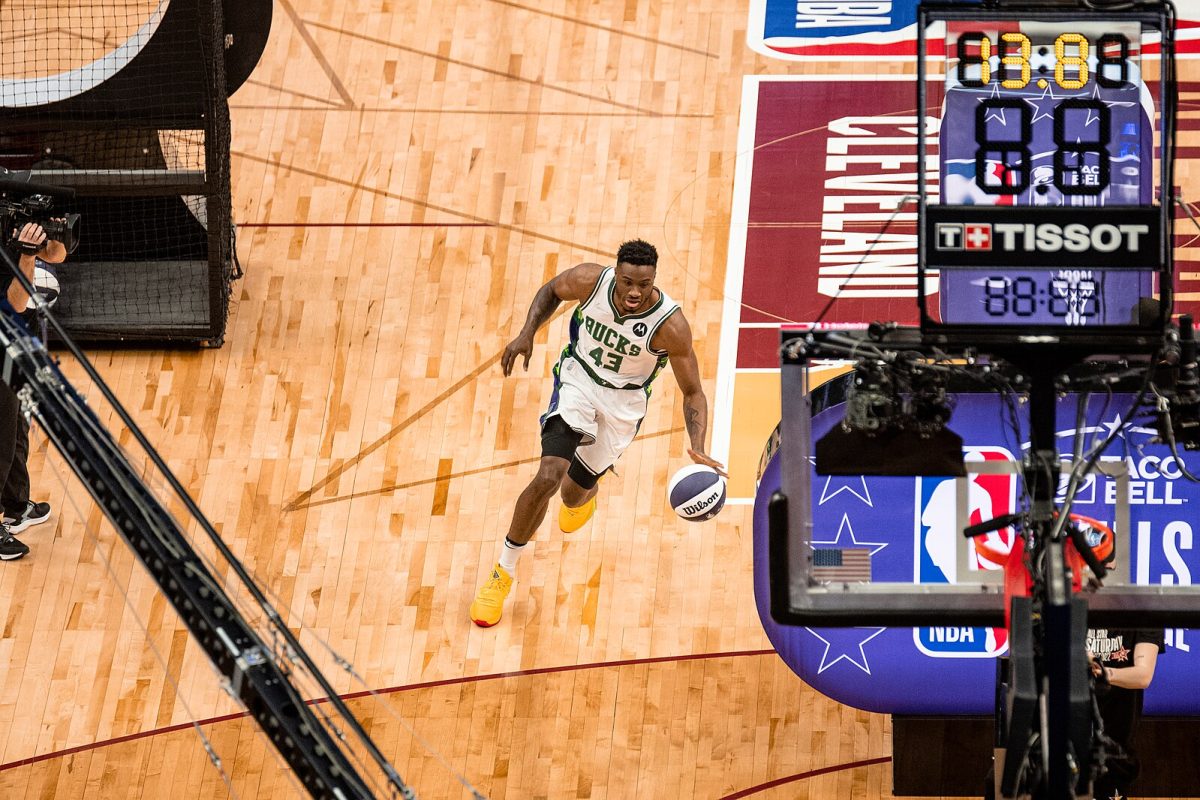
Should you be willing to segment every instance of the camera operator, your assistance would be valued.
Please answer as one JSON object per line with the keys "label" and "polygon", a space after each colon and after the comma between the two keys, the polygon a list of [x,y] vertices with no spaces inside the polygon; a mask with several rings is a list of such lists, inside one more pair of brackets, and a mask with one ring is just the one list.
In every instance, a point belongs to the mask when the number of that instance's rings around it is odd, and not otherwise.
{"label": "camera operator", "polygon": [[[49,519],[51,509],[48,503],[30,501],[30,482],[27,463],[29,451],[29,423],[20,411],[19,402],[11,387],[0,381],[0,503],[4,515],[0,527],[0,560],[21,559],[30,549],[12,535]],[[35,222],[27,222],[18,230],[13,231],[13,246],[9,248],[23,274],[32,283],[37,260],[49,263],[61,263],[67,257],[67,249],[62,243],[48,238],[42,226]],[[28,308],[31,298],[22,285],[9,274],[6,267],[0,274],[0,285],[7,286],[4,298],[11,311],[20,314]]]}
{"label": "camera operator", "polygon": [[1120,746],[1121,752],[1109,755],[1104,771],[1095,782],[1094,796],[1102,800],[1127,797],[1128,789],[1140,771],[1140,764],[1134,745],[1134,740],[1142,712],[1144,691],[1152,682],[1159,653],[1164,650],[1164,630],[1139,630],[1089,629],[1086,635],[1090,670],[1097,681],[1097,701],[1106,736]]}

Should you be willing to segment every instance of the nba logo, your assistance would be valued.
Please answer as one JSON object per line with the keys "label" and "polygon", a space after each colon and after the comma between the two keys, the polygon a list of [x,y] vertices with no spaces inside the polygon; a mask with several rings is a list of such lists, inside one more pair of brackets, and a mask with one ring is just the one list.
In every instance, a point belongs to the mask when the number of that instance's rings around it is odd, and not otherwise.
{"label": "nba logo", "polygon": [[992,232],[992,228],[991,224],[965,224],[963,241],[966,250],[991,250]]}
{"label": "nba logo", "polygon": [[[921,583],[956,583],[958,576],[957,548],[964,545],[971,548],[967,564],[969,570],[1001,570],[1015,540],[1016,533],[1009,527],[962,544],[961,524],[974,525],[1012,512],[1016,507],[1017,476],[1015,472],[981,473],[971,471],[971,463],[1007,463],[1018,466],[1012,454],[1002,447],[965,447],[968,474],[966,478],[920,477],[916,479],[916,518],[914,522],[914,581]],[[948,628],[924,627],[914,629],[914,642],[920,651],[929,657],[993,657],[1007,651],[1007,632],[1003,629],[955,627]],[[967,506],[964,514],[960,514],[960,482],[965,482]]]}

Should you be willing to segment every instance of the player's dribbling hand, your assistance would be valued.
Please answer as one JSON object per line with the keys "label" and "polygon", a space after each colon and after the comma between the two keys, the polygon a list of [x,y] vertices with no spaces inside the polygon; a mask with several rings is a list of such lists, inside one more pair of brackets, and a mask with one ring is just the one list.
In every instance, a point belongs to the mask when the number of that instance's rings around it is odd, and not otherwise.
{"label": "player's dribbling hand", "polygon": [[689,448],[687,452],[695,463],[704,465],[713,469],[720,475],[728,479],[729,475],[725,472],[724,465],[702,452]]}
{"label": "player's dribbling hand", "polygon": [[523,355],[524,359],[523,367],[527,371],[533,347],[533,336],[520,335],[507,345],[501,356],[501,364],[504,376],[509,376],[512,372],[518,357]]}

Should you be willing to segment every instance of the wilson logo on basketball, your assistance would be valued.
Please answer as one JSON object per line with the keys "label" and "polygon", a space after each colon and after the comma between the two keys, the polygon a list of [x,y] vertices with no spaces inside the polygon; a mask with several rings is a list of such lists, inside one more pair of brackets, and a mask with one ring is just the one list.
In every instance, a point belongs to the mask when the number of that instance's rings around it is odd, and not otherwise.
{"label": "wilson logo on basketball", "polygon": [[709,497],[701,500],[693,504],[685,506],[681,509],[684,514],[691,515],[697,513],[703,510],[714,503],[720,495],[714,494]]}

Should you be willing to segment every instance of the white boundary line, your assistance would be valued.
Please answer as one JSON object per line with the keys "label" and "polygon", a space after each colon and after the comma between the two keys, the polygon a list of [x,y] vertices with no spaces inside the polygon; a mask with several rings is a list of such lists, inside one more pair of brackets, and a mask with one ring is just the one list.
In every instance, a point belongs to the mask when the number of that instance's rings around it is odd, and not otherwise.
{"label": "white boundary line", "polygon": [[[718,361],[713,409],[713,430],[711,454],[715,459],[727,465],[730,453],[735,381],[737,372],[756,373],[778,373],[778,368],[736,368],[740,328],[775,328],[781,323],[740,323],[746,247],[759,92],[760,85],[765,82],[846,82],[913,81],[911,75],[853,76],[825,75],[745,75],[743,81],[737,145],[734,186],[730,214],[730,223]],[[742,505],[752,503],[753,499],[730,497],[727,504]]]}
{"label": "white boundary line", "polygon": [[749,75],[743,77],[733,193],[730,216],[727,259],[714,408],[712,454],[716,460],[728,465],[738,344],[750,196],[759,89],[763,76]]}

